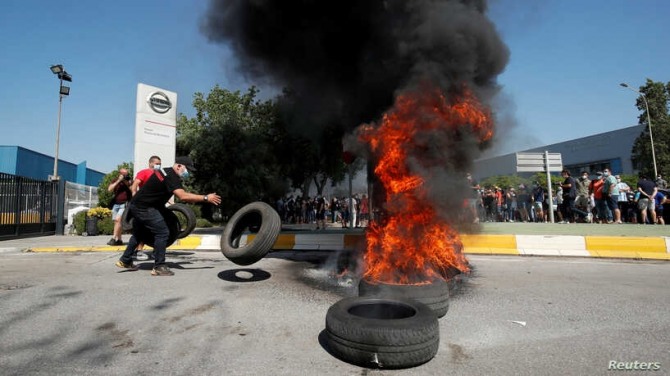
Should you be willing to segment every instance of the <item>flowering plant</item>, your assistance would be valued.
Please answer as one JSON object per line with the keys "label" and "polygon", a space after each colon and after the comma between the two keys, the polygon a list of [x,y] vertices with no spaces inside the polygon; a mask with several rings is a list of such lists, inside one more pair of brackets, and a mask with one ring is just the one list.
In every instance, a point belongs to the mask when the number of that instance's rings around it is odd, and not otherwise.
{"label": "flowering plant", "polygon": [[92,208],[87,211],[87,216],[90,217],[96,217],[100,219],[106,218],[107,217],[111,217],[111,210],[107,208],[101,207],[94,207],[96,208]]}

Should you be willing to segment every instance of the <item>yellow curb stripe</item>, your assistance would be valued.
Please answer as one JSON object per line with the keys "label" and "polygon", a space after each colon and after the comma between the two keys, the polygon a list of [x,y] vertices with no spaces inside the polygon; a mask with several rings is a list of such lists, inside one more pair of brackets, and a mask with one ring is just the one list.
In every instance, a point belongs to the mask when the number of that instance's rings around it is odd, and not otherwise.
{"label": "yellow curb stripe", "polygon": [[638,258],[643,259],[655,259],[666,260],[670,260],[670,254],[666,253],[665,254],[661,254],[654,252],[653,253],[647,252],[638,252]]}
{"label": "yellow curb stripe", "polygon": [[517,249],[505,248],[501,248],[479,247],[465,247],[463,252],[466,254],[483,254],[492,255],[496,254],[517,255],[521,254]]}
{"label": "yellow curb stripe", "polygon": [[463,245],[466,249],[471,248],[482,248],[509,249],[516,250],[517,246],[516,237],[513,235],[486,235],[478,234],[480,235],[461,234],[460,237]]}
{"label": "yellow curb stripe", "polygon": [[200,246],[201,242],[201,237],[195,236],[188,236],[185,238],[183,238],[176,241],[170,248],[172,248],[176,246],[185,247],[183,246],[196,248],[196,247]]}
{"label": "yellow curb stripe", "polygon": [[292,250],[296,243],[294,234],[280,234],[275,243],[272,249],[279,250]]}
{"label": "yellow curb stripe", "polygon": [[623,254],[628,254],[628,252],[652,252],[667,253],[665,238],[655,237],[609,237],[585,236],[586,245],[586,249],[590,251],[619,251]]}

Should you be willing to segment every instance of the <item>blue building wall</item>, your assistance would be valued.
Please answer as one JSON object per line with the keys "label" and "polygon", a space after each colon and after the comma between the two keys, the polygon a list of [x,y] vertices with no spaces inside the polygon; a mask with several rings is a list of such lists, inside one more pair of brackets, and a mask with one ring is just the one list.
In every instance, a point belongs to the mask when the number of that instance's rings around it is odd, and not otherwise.
{"label": "blue building wall", "polygon": [[[49,176],[53,174],[54,158],[50,156],[28,149],[18,146],[0,145],[0,172],[36,179],[47,180]],[[98,186],[104,177],[104,173],[94,170],[86,168],[86,161],[77,164],[65,161],[59,159],[58,166],[58,175],[64,180],[80,184],[92,186]]]}

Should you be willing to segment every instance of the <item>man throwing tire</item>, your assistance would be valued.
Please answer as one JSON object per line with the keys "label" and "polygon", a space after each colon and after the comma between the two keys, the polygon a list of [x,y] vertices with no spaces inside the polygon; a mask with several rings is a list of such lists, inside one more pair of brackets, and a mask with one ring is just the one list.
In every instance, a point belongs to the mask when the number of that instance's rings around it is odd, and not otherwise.
{"label": "man throwing tire", "polygon": [[161,213],[165,210],[165,205],[173,195],[185,202],[192,203],[206,202],[218,206],[221,202],[221,197],[215,193],[202,195],[186,192],[182,184],[182,180],[188,178],[190,171],[195,171],[191,158],[187,156],[176,157],[174,167],[156,170],[132,199],[129,206],[130,214],[134,217],[132,235],[121,258],[116,262],[116,266],[125,269],[136,269],[131,258],[138,244],[143,241],[142,235],[148,232],[154,235],[154,249],[155,265],[150,275],[155,276],[170,276],[174,274],[165,263],[165,255],[170,232],[164,217]]}

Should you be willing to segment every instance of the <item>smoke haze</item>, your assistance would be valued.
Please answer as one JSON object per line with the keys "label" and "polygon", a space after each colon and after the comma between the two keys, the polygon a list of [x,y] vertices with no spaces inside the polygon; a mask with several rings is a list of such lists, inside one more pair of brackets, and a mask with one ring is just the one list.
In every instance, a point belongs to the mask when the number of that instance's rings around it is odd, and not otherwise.
{"label": "smoke haze", "polygon": [[396,92],[425,79],[446,89],[455,83],[468,83],[484,101],[496,92],[495,78],[506,66],[509,52],[498,36],[493,25],[485,16],[486,4],[484,0],[438,1],[382,1],[378,0],[326,2],[313,0],[286,1],[274,0],[212,0],[203,24],[203,32],[211,41],[228,44],[237,56],[239,72],[251,80],[269,80],[281,87],[286,87],[295,92],[301,104],[302,131],[335,123],[347,130],[376,119],[392,105]]}

